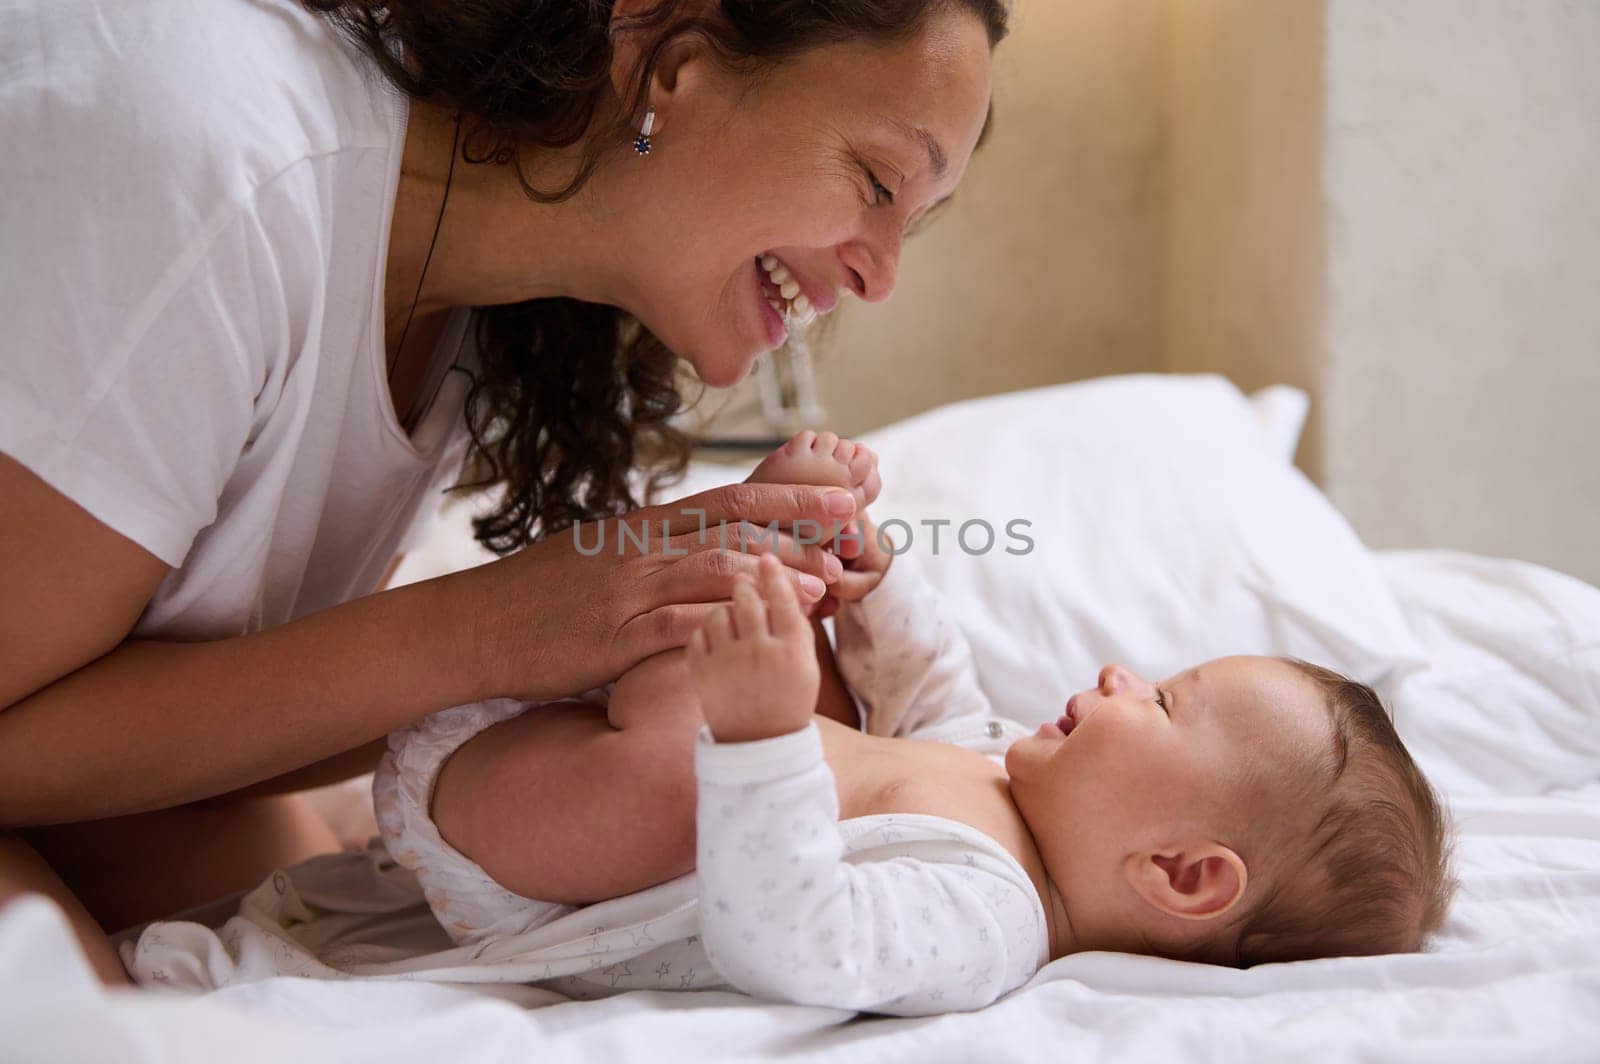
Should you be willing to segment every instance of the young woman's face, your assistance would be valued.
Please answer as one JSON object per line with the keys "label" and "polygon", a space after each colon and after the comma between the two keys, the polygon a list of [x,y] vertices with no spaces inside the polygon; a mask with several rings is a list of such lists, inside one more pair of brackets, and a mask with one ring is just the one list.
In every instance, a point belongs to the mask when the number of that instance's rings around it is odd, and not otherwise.
{"label": "young woman's face", "polygon": [[639,205],[653,216],[637,251],[625,306],[711,386],[729,386],[745,376],[757,355],[782,343],[786,323],[771,303],[798,313],[770,278],[787,273],[816,314],[826,314],[848,293],[872,302],[886,299],[894,288],[905,229],[956,187],[983,128],[990,96],[990,47],[982,23],[962,10],[934,16],[916,36],[894,44],[845,43],[813,49],[753,80],[721,69],[706,56],[680,66],[648,157],[623,159],[619,165],[639,167]]}

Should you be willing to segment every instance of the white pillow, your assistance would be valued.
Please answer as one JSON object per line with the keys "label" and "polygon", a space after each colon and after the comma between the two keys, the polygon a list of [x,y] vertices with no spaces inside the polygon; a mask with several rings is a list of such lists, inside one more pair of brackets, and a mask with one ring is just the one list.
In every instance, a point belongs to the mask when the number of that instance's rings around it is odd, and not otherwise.
{"label": "white pillow", "polygon": [[[1105,378],[984,398],[944,407],[861,437],[879,452],[885,488],[871,515],[881,526],[897,518],[911,526],[910,546],[960,619],[973,647],[981,681],[1001,713],[1031,724],[1058,716],[1069,694],[1094,684],[1101,665],[1117,660],[1154,679],[1228,653],[1294,654],[1380,685],[1422,663],[1422,653],[1373,561],[1346,521],[1289,462],[1305,413],[1304,393],[1275,387],[1250,400],[1218,376],[1139,375]],[[397,584],[488,560],[469,535],[470,505],[447,506],[431,542],[403,565]],[[668,495],[677,498],[743,478],[754,465],[699,462]],[[988,553],[969,556],[953,540],[958,526],[971,519],[987,520],[996,536]],[[1007,554],[1025,545],[1005,529],[1013,518],[1032,522],[1020,531],[1034,542],[1030,554]],[[935,556],[927,520],[948,519]],[[986,536],[974,525],[966,540],[976,550]],[[907,543],[905,528],[890,523],[890,534]]]}
{"label": "white pillow", "polygon": [[[1423,653],[1369,553],[1340,514],[1287,462],[1302,415],[1280,392],[1271,402],[1254,405],[1220,376],[1131,375],[1008,394],[947,406],[863,437],[880,455],[885,488],[872,516],[909,544],[969,634],[982,681],[1000,712],[1029,724],[1056,718],[1069,694],[1093,685],[1102,664],[1118,661],[1156,679],[1225,653],[1292,654],[1378,684],[1423,664]],[[954,542],[956,527],[978,519],[995,530],[987,553],[970,554]],[[936,555],[927,521],[946,520]],[[966,546],[977,552],[987,536],[970,526]],[[1032,524],[1018,529],[1034,546],[1006,534],[1012,519]]]}
{"label": "white pillow", "polygon": [[1390,699],[1400,733],[1434,782],[1449,793],[1534,794],[1593,783],[1600,774],[1600,588],[1532,563],[1446,551],[1380,551],[1376,561],[1432,663],[1430,668],[1403,678]]}

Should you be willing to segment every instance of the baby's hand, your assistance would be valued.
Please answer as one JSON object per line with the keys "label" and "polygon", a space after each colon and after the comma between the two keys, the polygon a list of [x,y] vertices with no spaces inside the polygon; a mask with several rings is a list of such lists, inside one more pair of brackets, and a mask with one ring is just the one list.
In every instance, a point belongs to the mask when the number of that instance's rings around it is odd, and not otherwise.
{"label": "baby's hand", "polygon": [[757,581],[737,580],[731,605],[715,611],[687,645],[687,660],[706,722],[718,742],[746,742],[785,734],[805,728],[814,711],[818,695],[819,673],[813,632],[800,608],[792,583],[777,558],[767,553],[760,558]]}
{"label": "baby's hand", "polygon": [[858,602],[878,586],[893,561],[895,544],[886,537],[881,540],[878,528],[863,514],[858,514],[855,524],[857,531],[841,537],[839,554],[844,560],[845,570],[837,581],[828,587],[826,594],[817,607],[817,617],[827,617],[836,612],[841,602]]}

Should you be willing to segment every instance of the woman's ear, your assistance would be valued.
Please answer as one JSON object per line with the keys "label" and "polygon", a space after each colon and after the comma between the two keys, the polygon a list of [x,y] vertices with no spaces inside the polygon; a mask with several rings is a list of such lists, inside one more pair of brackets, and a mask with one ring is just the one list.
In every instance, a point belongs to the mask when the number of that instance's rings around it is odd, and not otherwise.
{"label": "woman's ear", "polygon": [[1195,845],[1169,848],[1164,852],[1129,855],[1123,872],[1136,893],[1157,910],[1182,919],[1203,920],[1219,916],[1230,910],[1243,895],[1248,877],[1246,865],[1234,850],[1213,841]]}
{"label": "woman's ear", "polygon": [[[705,48],[699,39],[691,35],[675,40],[660,53],[650,82],[645,88],[644,105],[656,109],[652,133],[658,133],[664,128],[674,104],[687,91],[698,86],[702,63],[707,58]],[[616,0],[610,17],[613,48],[611,80],[619,101],[629,101],[635,89],[638,67],[662,27],[656,26],[637,27],[637,20],[650,14],[659,4],[659,0]],[[698,14],[698,2],[690,2],[683,13],[693,16]]]}

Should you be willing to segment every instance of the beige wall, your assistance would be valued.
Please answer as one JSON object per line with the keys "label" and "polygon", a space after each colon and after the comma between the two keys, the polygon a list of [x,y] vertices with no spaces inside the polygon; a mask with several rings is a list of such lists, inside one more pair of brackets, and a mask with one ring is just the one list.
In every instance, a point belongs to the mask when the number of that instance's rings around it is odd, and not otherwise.
{"label": "beige wall", "polygon": [[1453,0],[1328,0],[1325,183],[1330,244],[1326,270],[1325,490],[1374,547],[1441,545],[1544,562],[1600,585],[1600,3],[1519,0],[1466,4]]}
{"label": "beige wall", "polygon": [[1102,374],[1156,370],[1225,372],[1246,390],[1281,381],[1306,388],[1314,401],[1298,460],[1373,547],[1447,547],[1539,561],[1600,584],[1600,1],[1526,0],[1017,0],[1014,35],[996,52],[996,127],[946,214],[906,249],[899,290],[887,306],[847,305],[819,360],[819,385],[830,428],[856,433],[956,399]]}
{"label": "beige wall", "polygon": [[975,156],[959,192],[935,223],[906,246],[897,292],[884,306],[849,303],[838,311],[836,330],[820,351],[819,390],[832,428],[856,433],[955,399],[1103,374],[1158,367],[1162,238],[1162,6],[1154,0],[1017,0],[1013,34],[996,53],[995,124],[990,138]]}
{"label": "beige wall", "polygon": [[[1161,368],[1177,372],[1224,371],[1246,391],[1284,382],[1317,394],[1321,387],[1321,311],[1323,244],[1320,167],[1322,74],[1321,0],[1168,0],[1166,84],[1167,174]],[[1320,470],[1320,409],[1314,403],[1298,460],[1313,476]]]}
{"label": "beige wall", "polygon": [[1600,4],[1515,0],[1468,4],[1453,0],[1172,0],[1169,129],[1171,152],[1164,369],[1220,369],[1248,388],[1277,378],[1309,388],[1314,402],[1300,461],[1373,547],[1444,547],[1534,560],[1600,584],[1600,56]]}

